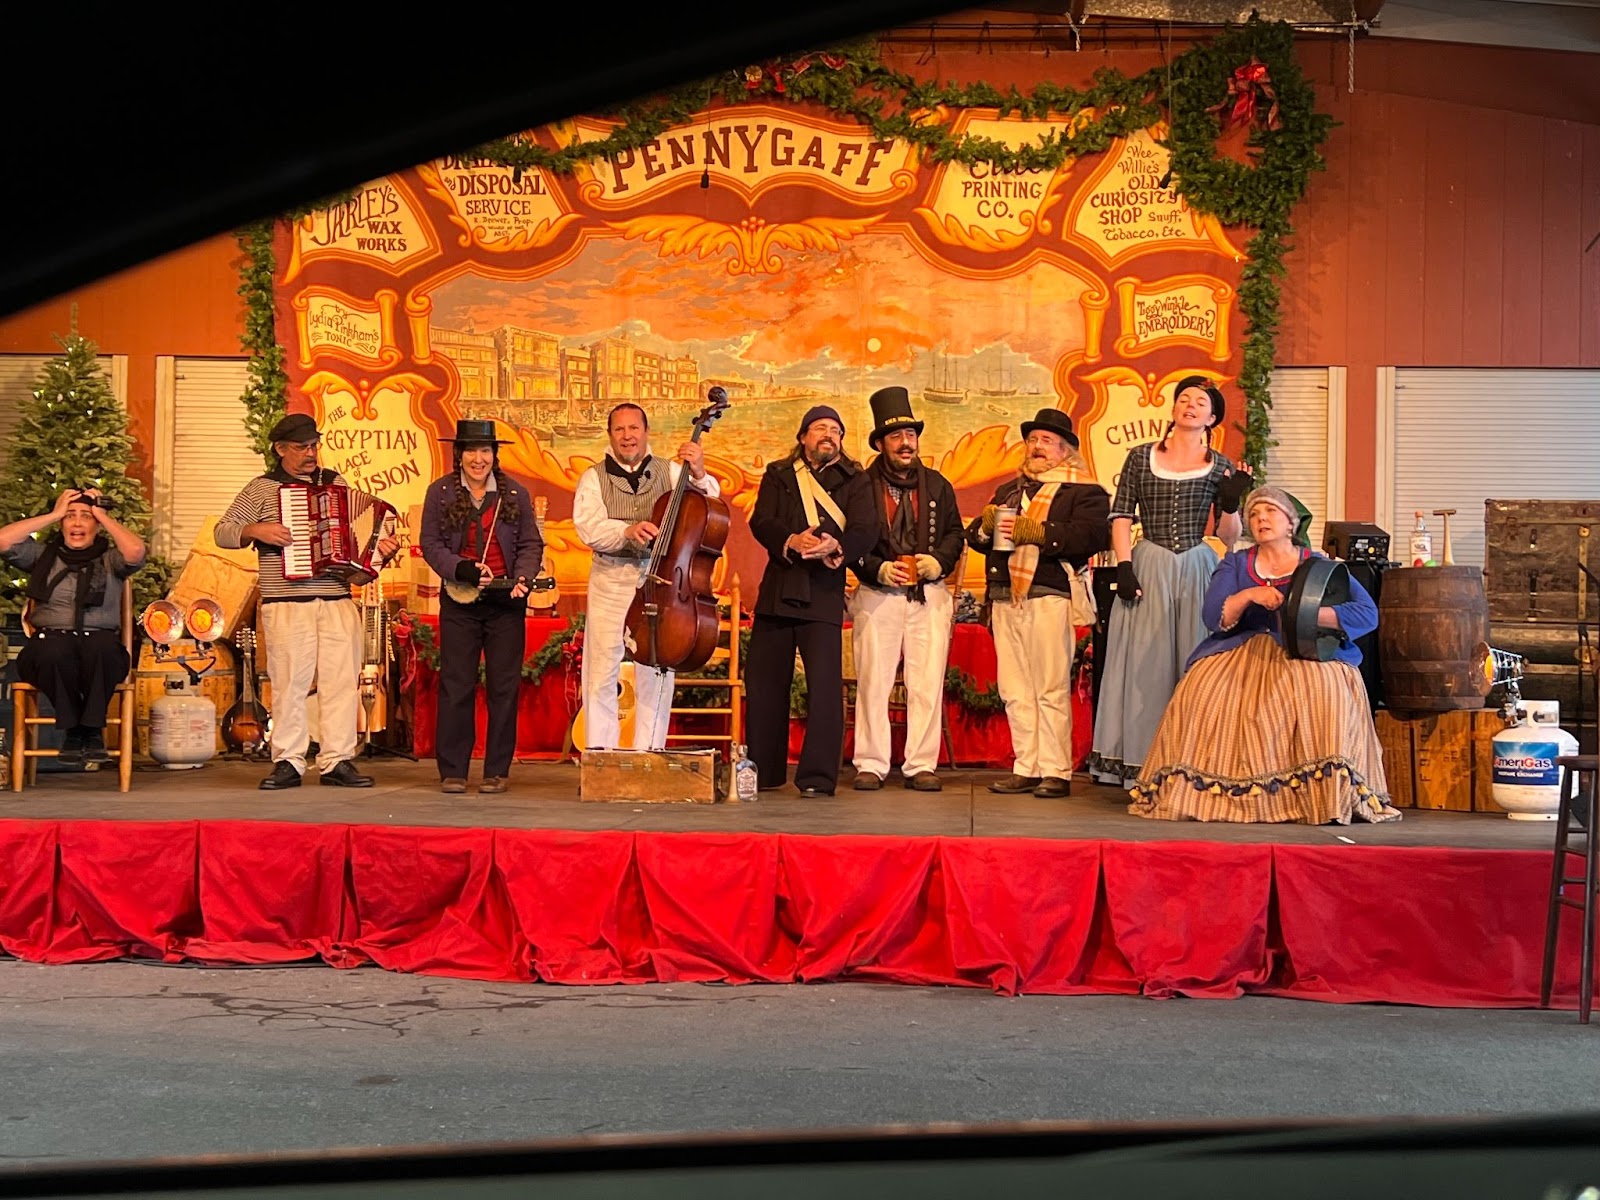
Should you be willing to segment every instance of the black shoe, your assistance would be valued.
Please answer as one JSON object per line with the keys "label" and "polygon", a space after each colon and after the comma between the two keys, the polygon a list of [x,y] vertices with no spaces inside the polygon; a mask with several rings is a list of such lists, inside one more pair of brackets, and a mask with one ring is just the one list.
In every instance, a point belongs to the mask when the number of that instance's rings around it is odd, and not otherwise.
{"label": "black shoe", "polygon": [[104,741],[102,729],[90,728],[85,731],[83,738],[83,761],[87,763],[105,763],[110,761],[110,755]]}
{"label": "black shoe", "polygon": [[307,748],[305,752],[305,761],[313,764],[319,755],[320,751],[319,743],[314,740],[308,742]]}
{"label": "black shoe", "polygon": [[990,784],[988,790],[995,793],[1004,794],[1018,794],[1031,792],[1042,783],[1041,777],[1027,777],[1011,774],[1002,779]]}
{"label": "black shoe", "polygon": [[302,783],[301,773],[288,760],[281,760],[275,764],[272,773],[262,780],[258,786],[262,790],[280,790],[300,787]]}
{"label": "black shoe", "polygon": [[854,789],[863,791],[880,790],[883,785],[883,779],[876,774],[869,772],[861,772],[856,775],[852,785]]}
{"label": "black shoe", "polygon": [[332,786],[356,788],[364,788],[373,786],[374,782],[373,778],[359,773],[349,760],[342,760],[329,770],[320,773],[320,784],[324,786]]}
{"label": "black shoe", "polygon": [[84,738],[82,732],[75,728],[66,733],[61,747],[58,752],[57,761],[61,764],[67,766],[81,766],[85,761],[85,751]]}
{"label": "black shoe", "polygon": [[1063,778],[1051,777],[1042,779],[1038,785],[1033,790],[1033,795],[1040,798],[1063,798],[1070,795],[1070,780]]}
{"label": "black shoe", "polygon": [[834,794],[834,789],[811,786],[799,788],[801,797],[809,798],[832,797]]}

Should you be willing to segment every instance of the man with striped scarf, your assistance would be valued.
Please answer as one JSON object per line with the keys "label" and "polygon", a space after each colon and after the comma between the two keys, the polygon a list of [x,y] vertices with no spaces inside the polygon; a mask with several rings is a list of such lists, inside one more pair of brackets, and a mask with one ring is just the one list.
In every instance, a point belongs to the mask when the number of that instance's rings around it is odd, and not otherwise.
{"label": "man with striped scarf", "polygon": [[[1007,712],[1015,762],[1012,774],[990,786],[990,791],[1052,798],[1069,796],[1072,765],[1071,677],[1077,625],[1093,622],[1092,602],[1082,572],[1091,556],[1109,547],[1109,495],[1087,469],[1069,415],[1056,409],[1044,409],[1021,426],[1025,453],[1020,475],[1001,484],[987,508],[968,527],[968,543],[987,556],[985,573],[996,650],[998,687]],[[1005,548],[996,548],[996,534]]]}

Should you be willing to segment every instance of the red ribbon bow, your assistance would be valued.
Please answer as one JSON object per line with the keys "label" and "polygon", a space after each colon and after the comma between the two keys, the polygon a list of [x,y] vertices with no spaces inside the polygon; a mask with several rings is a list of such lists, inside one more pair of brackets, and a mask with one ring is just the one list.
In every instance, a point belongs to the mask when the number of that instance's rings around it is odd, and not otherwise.
{"label": "red ribbon bow", "polygon": [[1249,63],[1235,69],[1229,79],[1227,94],[1222,101],[1206,110],[1212,113],[1220,113],[1225,109],[1230,109],[1222,118],[1224,128],[1254,122],[1258,116],[1257,107],[1263,100],[1271,103],[1264,122],[1269,130],[1276,131],[1282,127],[1279,106],[1267,66],[1253,56]]}

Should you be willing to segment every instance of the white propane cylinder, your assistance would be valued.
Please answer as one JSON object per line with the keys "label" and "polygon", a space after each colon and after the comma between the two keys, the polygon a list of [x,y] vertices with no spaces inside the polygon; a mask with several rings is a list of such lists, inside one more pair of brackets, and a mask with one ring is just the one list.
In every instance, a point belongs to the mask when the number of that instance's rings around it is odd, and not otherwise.
{"label": "white propane cylinder", "polygon": [[1495,803],[1506,810],[1512,820],[1555,820],[1558,813],[1560,796],[1560,770],[1556,763],[1557,757],[1578,754],[1577,739],[1559,726],[1559,701],[1525,700],[1519,703],[1524,713],[1518,724],[1493,736],[1493,776],[1492,795]]}
{"label": "white propane cylinder", "polygon": [[149,731],[150,757],[170,770],[199,768],[215,754],[217,715],[214,703],[208,698],[190,690],[186,678],[165,681],[165,694],[151,705]]}

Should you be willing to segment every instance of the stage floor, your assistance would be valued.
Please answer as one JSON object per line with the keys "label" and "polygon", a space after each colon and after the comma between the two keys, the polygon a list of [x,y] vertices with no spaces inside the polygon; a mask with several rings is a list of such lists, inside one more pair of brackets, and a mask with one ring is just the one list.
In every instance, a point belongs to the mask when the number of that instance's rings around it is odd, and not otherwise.
{"label": "stage floor", "polygon": [[440,794],[434,762],[379,758],[360,764],[378,780],[370,791],[318,787],[314,771],[301,789],[272,794],[256,788],[269,765],[218,760],[192,771],[171,771],[146,763],[136,771],[130,794],[116,793],[114,772],[41,772],[38,784],[22,793],[0,793],[0,818],[167,821],[261,820],[332,824],[673,832],[724,832],[965,838],[1035,838],[1140,842],[1165,840],[1295,845],[1355,844],[1373,846],[1549,850],[1554,832],[1552,823],[1513,821],[1499,814],[1406,810],[1402,822],[1345,826],[1241,825],[1153,821],[1128,815],[1122,792],[1077,778],[1067,801],[997,795],[986,790],[1000,771],[945,771],[943,792],[930,795],[891,785],[878,792],[854,792],[848,766],[836,797],[804,800],[791,788],[763,793],[754,805],[637,804],[581,801],[577,797],[578,769],[574,763],[515,764],[509,792],[496,796]]}

